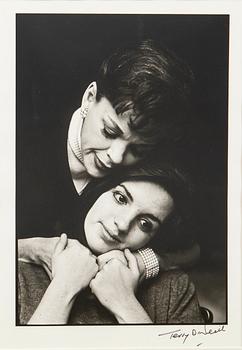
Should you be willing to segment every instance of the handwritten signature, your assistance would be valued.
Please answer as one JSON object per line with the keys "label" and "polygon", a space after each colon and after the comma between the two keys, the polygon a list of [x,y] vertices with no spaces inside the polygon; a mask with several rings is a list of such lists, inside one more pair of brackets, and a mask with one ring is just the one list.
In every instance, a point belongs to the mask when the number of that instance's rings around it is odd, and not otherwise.
{"label": "handwritten signature", "polygon": [[[203,325],[201,329],[198,329],[194,328],[190,330],[187,332],[181,329],[176,329],[176,330],[158,334],[158,336],[169,336],[169,339],[178,339],[182,340],[183,345],[187,340],[187,339],[201,335],[202,336],[209,336],[223,332],[227,331],[226,330],[224,325],[220,325],[215,328],[210,327],[212,326]],[[197,346],[203,345],[202,344],[202,343],[197,344]]]}

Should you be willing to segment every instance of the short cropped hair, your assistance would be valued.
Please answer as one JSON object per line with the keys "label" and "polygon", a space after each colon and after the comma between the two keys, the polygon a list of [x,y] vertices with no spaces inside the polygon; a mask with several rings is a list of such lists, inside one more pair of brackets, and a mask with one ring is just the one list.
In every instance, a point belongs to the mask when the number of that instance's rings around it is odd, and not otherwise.
{"label": "short cropped hair", "polygon": [[167,49],[160,46],[152,40],[145,40],[118,49],[103,62],[100,68],[97,79],[97,100],[106,97],[112,105],[118,115],[122,115],[125,111],[131,111],[130,128],[135,131],[147,142],[156,144],[162,141],[166,142],[173,141],[180,137],[182,127],[184,120],[188,114],[190,102],[189,99],[191,88],[193,81],[193,74],[187,65]]}

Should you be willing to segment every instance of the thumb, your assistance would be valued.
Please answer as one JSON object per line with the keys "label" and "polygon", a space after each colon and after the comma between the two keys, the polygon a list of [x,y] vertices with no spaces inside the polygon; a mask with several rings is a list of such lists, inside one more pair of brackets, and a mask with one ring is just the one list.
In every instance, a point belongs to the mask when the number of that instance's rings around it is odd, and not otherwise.
{"label": "thumb", "polygon": [[139,270],[137,261],[135,255],[132,254],[129,249],[125,249],[124,252],[124,254],[127,260],[129,269],[134,273],[137,274],[139,274]]}
{"label": "thumb", "polygon": [[64,233],[62,233],[55,247],[54,254],[57,255],[60,253],[66,248],[68,240],[67,237],[68,236]]}

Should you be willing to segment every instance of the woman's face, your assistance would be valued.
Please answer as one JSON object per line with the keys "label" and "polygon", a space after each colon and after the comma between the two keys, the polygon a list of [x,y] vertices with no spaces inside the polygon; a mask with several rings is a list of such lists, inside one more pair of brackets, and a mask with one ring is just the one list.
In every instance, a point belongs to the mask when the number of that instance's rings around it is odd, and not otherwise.
{"label": "woman's face", "polygon": [[129,124],[132,111],[128,111],[118,116],[108,99],[103,96],[97,103],[96,98],[96,84],[92,83],[87,89],[83,98],[84,103],[88,108],[88,112],[83,124],[81,135],[81,148],[82,148],[84,164],[87,171],[92,177],[104,177],[110,170],[110,169],[118,165],[127,166],[135,163],[141,159],[150,150],[151,146],[145,143],[130,129]]}
{"label": "woman's face", "polygon": [[111,250],[117,249],[121,250],[128,248],[132,250],[136,250],[146,245],[150,240],[156,234],[165,218],[169,215],[173,208],[173,200],[169,194],[160,186],[151,182],[139,181],[127,181],[106,192],[99,197],[89,211],[84,222],[84,228],[87,241],[90,248],[94,253],[101,254]]}

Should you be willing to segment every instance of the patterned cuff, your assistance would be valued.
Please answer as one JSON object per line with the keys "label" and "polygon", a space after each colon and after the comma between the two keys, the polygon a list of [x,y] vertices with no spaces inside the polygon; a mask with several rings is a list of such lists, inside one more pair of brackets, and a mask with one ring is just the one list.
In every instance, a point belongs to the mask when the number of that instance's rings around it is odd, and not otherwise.
{"label": "patterned cuff", "polygon": [[157,276],[159,272],[159,262],[155,254],[151,248],[141,248],[143,249],[139,249],[138,252],[141,256],[145,266],[146,275],[145,273],[145,279],[148,279],[153,278]]}

